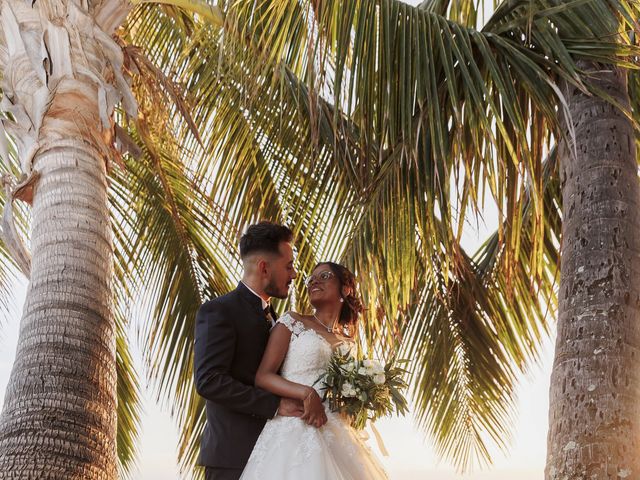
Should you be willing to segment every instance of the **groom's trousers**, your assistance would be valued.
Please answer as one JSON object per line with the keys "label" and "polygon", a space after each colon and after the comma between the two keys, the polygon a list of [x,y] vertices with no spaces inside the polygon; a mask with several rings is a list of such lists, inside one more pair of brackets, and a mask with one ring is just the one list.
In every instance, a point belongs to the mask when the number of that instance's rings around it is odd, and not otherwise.
{"label": "groom's trousers", "polygon": [[215,468],[205,467],[205,480],[238,480],[242,473],[242,469],[235,469],[231,468],[227,469],[223,468]]}

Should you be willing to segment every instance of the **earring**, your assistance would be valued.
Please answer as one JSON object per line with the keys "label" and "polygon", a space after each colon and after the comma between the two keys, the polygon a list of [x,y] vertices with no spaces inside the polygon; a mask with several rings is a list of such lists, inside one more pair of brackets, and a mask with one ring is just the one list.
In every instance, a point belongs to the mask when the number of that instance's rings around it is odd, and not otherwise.
{"label": "earring", "polygon": [[342,298],[340,298],[340,303],[343,303],[344,301],[344,299]]}

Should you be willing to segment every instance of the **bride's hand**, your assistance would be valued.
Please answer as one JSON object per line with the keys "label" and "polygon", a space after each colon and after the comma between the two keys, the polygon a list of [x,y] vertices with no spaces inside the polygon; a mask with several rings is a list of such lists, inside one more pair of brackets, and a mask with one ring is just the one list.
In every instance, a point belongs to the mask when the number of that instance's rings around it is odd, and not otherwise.
{"label": "bride's hand", "polygon": [[303,401],[304,407],[304,413],[301,418],[308,424],[317,427],[321,427],[327,422],[327,418],[324,406],[321,399],[316,390],[311,387],[310,386]]}

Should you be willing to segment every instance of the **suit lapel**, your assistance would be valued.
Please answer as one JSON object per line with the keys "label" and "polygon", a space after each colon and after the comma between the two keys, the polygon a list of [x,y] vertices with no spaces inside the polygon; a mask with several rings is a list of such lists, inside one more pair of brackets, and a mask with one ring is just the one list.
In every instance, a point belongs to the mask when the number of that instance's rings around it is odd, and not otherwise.
{"label": "suit lapel", "polygon": [[261,299],[253,293],[241,282],[239,282],[237,290],[244,299],[250,304],[257,315],[264,316],[264,313],[261,306],[262,304]]}
{"label": "suit lapel", "polygon": [[[242,297],[251,305],[252,309],[255,313],[255,321],[264,327],[268,331],[270,328],[269,322],[267,320],[264,312],[262,308],[262,303],[261,299],[248,289],[244,283],[239,282],[237,290]],[[277,319],[275,312],[271,306],[272,315],[274,319]]]}

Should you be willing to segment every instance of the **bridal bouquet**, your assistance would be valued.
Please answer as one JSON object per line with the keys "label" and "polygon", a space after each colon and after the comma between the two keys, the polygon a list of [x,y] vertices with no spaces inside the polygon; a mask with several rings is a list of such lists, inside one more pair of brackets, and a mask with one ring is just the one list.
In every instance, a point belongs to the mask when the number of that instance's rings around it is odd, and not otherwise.
{"label": "bridal bouquet", "polygon": [[362,430],[366,425],[367,420],[373,421],[396,412],[403,415],[407,412],[407,401],[402,392],[408,386],[403,379],[406,370],[395,366],[396,361],[392,360],[384,365],[375,360],[367,359],[356,359],[351,352],[351,348],[345,344],[338,348],[334,353],[324,375],[320,380],[325,384],[325,398],[329,403],[331,409],[347,416],[350,420],[352,426],[357,430]]}

